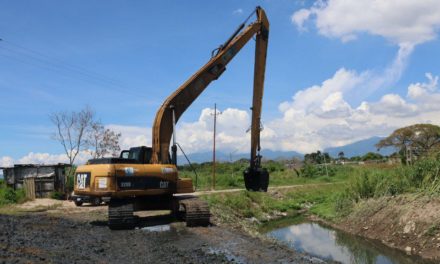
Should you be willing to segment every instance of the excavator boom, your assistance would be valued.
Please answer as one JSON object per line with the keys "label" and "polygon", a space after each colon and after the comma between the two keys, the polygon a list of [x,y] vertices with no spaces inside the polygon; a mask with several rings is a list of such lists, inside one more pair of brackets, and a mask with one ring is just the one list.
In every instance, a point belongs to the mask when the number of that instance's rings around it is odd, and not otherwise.
{"label": "excavator boom", "polygon": [[251,138],[251,151],[250,168],[255,169],[260,166],[260,157],[258,153],[260,149],[260,131],[262,100],[264,85],[265,69],[269,29],[269,23],[263,8],[257,7],[255,11],[258,20],[245,27],[245,23],[241,24],[231,37],[222,45],[218,49],[207,63],[166,99],[157,112],[153,126],[152,141],[152,154],[151,163],[156,164],[168,164],[176,162],[176,151],[177,147],[173,144],[172,149],[173,155],[171,161],[169,155],[170,143],[175,124],[187,109],[206,88],[212,81],[218,79],[222,73],[226,70],[226,66],[252,37],[256,36],[255,64],[254,73],[254,81],[252,111]]}

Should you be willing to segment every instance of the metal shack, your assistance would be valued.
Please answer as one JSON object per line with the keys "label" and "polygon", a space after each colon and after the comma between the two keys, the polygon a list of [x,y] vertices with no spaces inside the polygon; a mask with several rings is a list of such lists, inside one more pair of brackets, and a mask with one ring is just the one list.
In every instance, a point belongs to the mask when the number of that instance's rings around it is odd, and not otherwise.
{"label": "metal shack", "polygon": [[3,169],[3,175],[6,185],[15,189],[24,188],[26,189],[26,196],[29,198],[41,198],[50,197],[51,193],[55,191],[64,193],[66,189],[66,173],[65,175],[66,168],[70,168],[70,164],[64,164],[60,163],[53,165],[21,164],[17,164],[12,167],[0,168]]}

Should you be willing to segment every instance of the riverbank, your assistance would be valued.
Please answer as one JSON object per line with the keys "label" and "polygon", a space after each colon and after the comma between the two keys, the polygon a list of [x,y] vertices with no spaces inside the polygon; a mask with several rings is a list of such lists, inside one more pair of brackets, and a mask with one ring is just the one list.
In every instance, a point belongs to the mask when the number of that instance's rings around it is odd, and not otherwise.
{"label": "riverbank", "polygon": [[335,194],[343,189],[343,184],[336,183],[334,184],[316,184],[293,186],[289,188],[271,189],[266,193],[242,191],[231,193],[219,193],[203,195],[202,198],[208,201],[212,214],[211,221],[220,226],[225,225],[239,230],[243,230],[254,236],[259,235],[259,229],[264,226],[269,229],[272,221],[284,218],[289,219],[305,213],[312,213],[318,215],[323,218],[332,219],[336,217],[336,213],[333,205],[336,198]]}
{"label": "riverbank", "polygon": [[332,223],[333,226],[344,231],[372,239],[378,240],[390,247],[399,249],[411,254],[419,255],[424,258],[433,260],[440,261],[440,198],[417,194],[403,194],[405,195],[391,196],[365,200],[360,202],[355,205],[351,214]]}
{"label": "riverbank", "polygon": [[419,194],[403,194],[395,196],[386,196],[360,201],[352,205],[349,213],[338,211],[337,201],[340,197],[340,192],[345,188],[344,184],[302,186],[292,189],[283,189],[271,190],[267,193],[252,193],[244,191],[235,193],[207,195],[203,197],[210,203],[213,214],[213,222],[220,226],[225,225],[239,230],[243,230],[256,237],[272,229],[290,225],[304,218],[320,222],[347,233],[360,236],[379,241],[389,247],[401,250],[409,254],[417,255],[423,258],[436,261],[440,260],[440,198]]}

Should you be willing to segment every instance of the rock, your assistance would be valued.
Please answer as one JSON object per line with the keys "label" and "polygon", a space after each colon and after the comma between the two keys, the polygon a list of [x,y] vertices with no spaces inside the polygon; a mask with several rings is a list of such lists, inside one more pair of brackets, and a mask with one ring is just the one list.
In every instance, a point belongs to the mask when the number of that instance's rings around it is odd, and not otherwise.
{"label": "rock", "polygon": [[253,217],[247,219],[252,223],[258,223],[259,225],[260,222],[257,218]]}
{"label": "rock", "polygon": [[410,233],[414,231],[416,226],[415,227],[415,222],[413,221],[408,221],[404,227],[403,232],[406,234]]}
{"label": "rock", "polygon": [[405,248],[405,252],[409,254],[411,253],[412,249],[412,248],[408,246]]}

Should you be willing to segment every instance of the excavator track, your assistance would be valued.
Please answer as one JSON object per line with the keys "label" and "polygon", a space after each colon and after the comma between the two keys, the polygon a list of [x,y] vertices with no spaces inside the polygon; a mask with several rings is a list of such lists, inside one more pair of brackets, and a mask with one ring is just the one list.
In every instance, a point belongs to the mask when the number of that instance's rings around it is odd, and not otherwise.
{"label": "excavator track", "polygon": [[209,208],[208,203],[197,198],[191,198],[189,199],[180,200],[179,203],[181,210],[183,209],[183,213],[182,217],[188,227],[203,226],[208,226],[210,222],[210,212]]}
{"label": "excavator track", "polygon": [[136,219],[133,213],[134,211],[134,207],[132,202],[127,200],[114,200],[112,199],[109,204],[108,209],[108,224],[109,228],[113,230],[132,229],[135,227]]}

